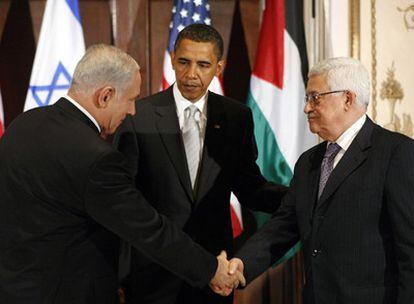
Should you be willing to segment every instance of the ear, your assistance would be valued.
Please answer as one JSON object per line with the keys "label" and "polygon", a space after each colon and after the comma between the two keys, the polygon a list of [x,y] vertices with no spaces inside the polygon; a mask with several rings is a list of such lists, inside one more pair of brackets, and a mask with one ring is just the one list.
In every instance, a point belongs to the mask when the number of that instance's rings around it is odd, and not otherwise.
{"label": "ear", "polygon": [[349,110],[356,102],[356,96],[354,92],[348,90],[348,91],[345,92],[346,97],[345,106],[345,110]]}
{"label": "ear", "polygon": [[175,53],[173,50],[170,54],[171,64],[173,71],[174,69],[175,71],[174,66]]}
{"label": "ear", "polygon": [[225,60],[223,59],[221,60],[219,60],[217,64],[217,69],[215,75],[215,76],[219,77],[217,76],[220,76],[224,69],[225,65]]}
{"label": "ear", "polygon": [[111,86],[104,86],[95,92],[95,98],[96,106],[99,108],[106,108],[108,105],[110,100],[112,100],[115,96],[115,88]]}

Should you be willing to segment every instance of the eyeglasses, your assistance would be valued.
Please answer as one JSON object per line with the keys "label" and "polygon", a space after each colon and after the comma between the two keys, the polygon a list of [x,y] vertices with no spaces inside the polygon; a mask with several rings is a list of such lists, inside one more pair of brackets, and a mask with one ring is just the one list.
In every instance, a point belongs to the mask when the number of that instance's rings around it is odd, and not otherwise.
{"label": "eyeglasses", "polygon": [[335,90],[337,91],[333,91],[321,93],[314,93],[306,94],[304,97],[304,101],[306,105],[309,101],[314,107],[314,105],[318,105],[320,102],[320,97],[325,95],[332,94],[336,93],[347,92],[347,90]]}

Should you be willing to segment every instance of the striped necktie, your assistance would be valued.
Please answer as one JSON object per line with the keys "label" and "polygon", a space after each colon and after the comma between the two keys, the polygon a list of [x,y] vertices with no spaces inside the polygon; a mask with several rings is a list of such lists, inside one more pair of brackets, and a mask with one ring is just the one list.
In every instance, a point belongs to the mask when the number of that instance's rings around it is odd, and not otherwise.
{"label": "striped necktie", "polygon": [[330,175],[333,170],[333,166],[335,157],[341,149],[341,148],[338,144],[334,143],[330,143],[327,148],[322,161],[321,168],[321,172],[319,184],[318,199],[320,198]]}

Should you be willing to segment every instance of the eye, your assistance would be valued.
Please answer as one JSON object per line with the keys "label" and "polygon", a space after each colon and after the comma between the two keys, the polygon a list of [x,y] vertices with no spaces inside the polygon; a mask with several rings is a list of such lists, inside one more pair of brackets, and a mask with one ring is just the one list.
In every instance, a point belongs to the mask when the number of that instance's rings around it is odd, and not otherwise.
{"label": "eye", "polygon": [[308,93],[310,94],[306,94],[304,99],[305,103],[311,102],[314,106],[315,105],[318,103],[319,95],[318,93]]}
{"label": "eye", "polygon": [[181,65],[187,65],[189,62],[185,60],[180,60],[177,62]]}
{"label": "eye", "polygon": [[206,63],[199,63],[199,66],[202,68],[209,68],[211,65],[212,64]]}

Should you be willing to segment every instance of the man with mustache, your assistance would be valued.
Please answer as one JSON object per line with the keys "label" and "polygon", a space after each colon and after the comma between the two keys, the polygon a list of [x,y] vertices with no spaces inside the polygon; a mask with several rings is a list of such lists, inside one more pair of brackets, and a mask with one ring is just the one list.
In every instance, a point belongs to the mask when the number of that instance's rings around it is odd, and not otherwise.
{"label": "man with mustache", "polygon": [[[129,158],[137,187],[157,211],[166,216],[180,227],[194,240],[210,252],[217,256],[223,248],[232,255],[232,229],[230,215],[230,194],[232,190],[239,199],[240,203],[254,210],[273,211],[278,207],[281,198],[285,192],[285,187],[269,183],[263,178],[256,163],[257,154],[253,132],[252,113],[247,107],[240,103],[208,91],[209,86],[214,76],[219,76],[224,67],[222,38],[214,28],[203,24],[193,24],[182,30],[178,35],[172,55],[172,63],[177,82],[165,91],[149,97],[137,103],[137,115],[130,121],[125,121],[117,137],[118,147]],[[214,294],[208,289],[203,290],[192,287],[171,272],[158,266],[150,261],[145,261],[140,252],[132,249],[130,274],[127,280],[125,292],[128,303],[150,304],[193,303],[203,304],[232,303],[231,297],[225,298]]]}
{"label": "man with mustache", "polygon": [[366,112],[370,96],[369,73],[359,61],[351,58],[334,58],[320,62],[310,70],[307,86],[304,111],[307,115],[311,131],[318,134],[324,141],[302,154],[296,164],[290,189],[273,218],[255,235],[244,246],[231,263],[231,270],[244,268],[246,279],[250,281],[270,266],[298,241],[302,241],[305,270],[305,284],[303,298],[304,304],[397,304],[413,304],[414,294],[414,141],[406,136],[383,129],[368,118]]}

